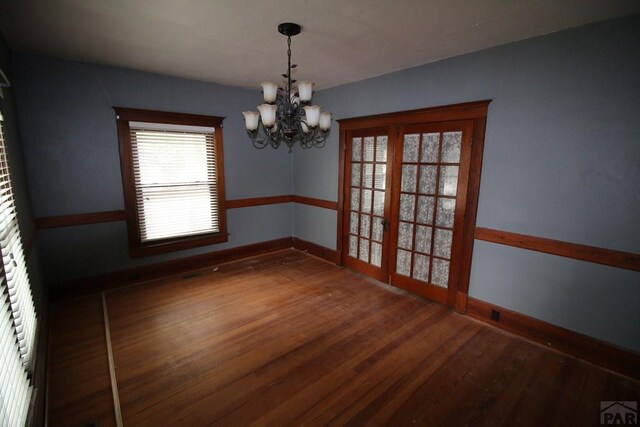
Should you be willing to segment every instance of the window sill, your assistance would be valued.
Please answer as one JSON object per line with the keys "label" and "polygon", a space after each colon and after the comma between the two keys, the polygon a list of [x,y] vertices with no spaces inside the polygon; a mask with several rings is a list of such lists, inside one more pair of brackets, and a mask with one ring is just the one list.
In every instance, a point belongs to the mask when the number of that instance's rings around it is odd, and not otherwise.
{"label": "window sill", "polygon": [[150,244],[143,244],[131,245],[130,250],[130,255],[134,258],[138,258],[174,252],[204,246],[226,242],[228,241],[228,233],[217,233],[202,236],[198,236],[169,240],[165,240],[161,242]]}

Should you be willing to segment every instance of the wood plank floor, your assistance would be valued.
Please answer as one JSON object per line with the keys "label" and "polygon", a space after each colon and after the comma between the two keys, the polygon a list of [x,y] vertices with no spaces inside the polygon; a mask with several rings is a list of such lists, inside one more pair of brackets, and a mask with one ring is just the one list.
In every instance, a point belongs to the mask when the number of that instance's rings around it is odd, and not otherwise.
{"label": "wood plank floor", "polygon": [[[353,272],[291,249],[211,269],[193,277],[167,279],[111,292],[106,295],[119,396],[125,426],[284,425],[483,425],[534,426],[599,425],[600,400],[640,400],[640,383],[529,342],[457,314],[440,305],[376,283]],[[51,348],[49,418],[51,425],[80,426],[97,419],[102,427],[114,424],[100,295],[58,304],[54,309]]]}

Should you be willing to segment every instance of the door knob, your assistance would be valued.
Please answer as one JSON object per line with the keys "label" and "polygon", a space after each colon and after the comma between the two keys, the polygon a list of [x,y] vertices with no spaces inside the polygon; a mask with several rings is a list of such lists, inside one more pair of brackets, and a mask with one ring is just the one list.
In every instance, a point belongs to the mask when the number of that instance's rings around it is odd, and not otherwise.
{"label": "door knob", "polygon": [[382,220],[381,223],[383,227],[384,231],[389,231],[390,225],[390,221],[385,218],[385,219]]}

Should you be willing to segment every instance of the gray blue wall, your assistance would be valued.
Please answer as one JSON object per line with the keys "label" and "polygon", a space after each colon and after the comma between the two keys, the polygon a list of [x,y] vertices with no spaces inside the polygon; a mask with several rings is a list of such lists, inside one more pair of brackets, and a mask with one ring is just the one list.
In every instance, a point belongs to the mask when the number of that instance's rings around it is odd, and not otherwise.
{"label": "gray blue wall", "polygon": [[[124,209],[116,124],[113,106],[213,115],[226,117],[223,124],[226,191],[227,199],[288,194],[292,192],[290,156],[286,150],[256,150],[252,147],[244,129],[241,111],[254,108],[262,101],[259,90],[252,91],[111,67],[60,60],[16,53],[13,60],[14,81],[29,186],[32,196],[34,217],[42,217]],[[233,209],[227,211],[229,242],[160,256],[133,259],[129,257],[125,222],[120,222],[40,230],[37,236],[45,277],[54,285],[67,280],[200,253],[290,236],[292,232],[292,208],[290,204]]]}
{"label": "gray blue wall", "polygon": [[[337,119],[487,99],[493,100],[489,108],[477,226],[631,252],[640,253],[640,14],[556,33],[442,61],[318,92],[315,99]],[[470,288],[470,296],[640,352],[640,273],[476,241]],[[295,151],[293,170],[294,194],[337,201],[338,153],[338,129],[323,150]],[[336,214],[323,209],[299,205],[294,208],[294,236],[335,248]]]}
{"label": "gray blue wall", "polygon": [[[489,112],[477,226],[632,252],[640,253],[640,84],[640,16],[636,15],[552,34],[438,62],[319,92],[315,99],[337,119],[493,98]],[[292,158],[285,149],[257,151],[249,145],[239,113],[260,103],[259,90],[250,91],[122,69],[16,54],[13,66],[18,113],[34,217],[124,209],[113,106],[130,107],[226,116],[224,132],[227,198],[293,194],[337,201],[338,153],[337,127],[324,150],[295,150]],[[640,351],[640,277],[639,273],[483,242],[476,242],[469,295],[618,345]],[[41,230],[38,238],[44,272],[51,283],[178,257],[292,235],[329,247],[336,247],[336,212],[296,203],[228,210],[230,242],[167,255],[134,260],[129,257],[124,222]]]}

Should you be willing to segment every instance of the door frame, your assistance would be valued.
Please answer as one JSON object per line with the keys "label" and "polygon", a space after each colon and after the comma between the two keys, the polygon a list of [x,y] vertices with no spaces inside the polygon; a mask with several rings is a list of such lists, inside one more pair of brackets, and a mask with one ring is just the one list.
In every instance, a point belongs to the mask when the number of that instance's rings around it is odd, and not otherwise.
{"label": "door frame", "polygon": [[373,128],[395,128],[389,135],[389,140],[398,138],[402,126],[463,120],[473,120],[473,131],[471,145],[471,154],[463,230],[461,255],[458,278],[454,285],[455,292],[451,292],[446,304],[462,314],[466,312],[469,283],[478,203],[486,122],[488,107],[492,100],[479,101],[375,115],[342,119],[337,120],[339,124],[339,169],[338,192],[337,233],[336,251],[338,264],[343,265],[344,240],[343,240],[345,223],[343,219],[345,208],[345,177],[347,138],[349,133],[355,130]]}

